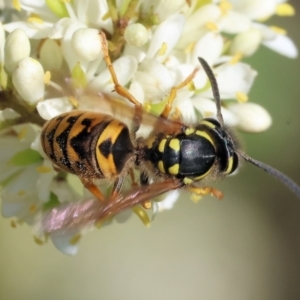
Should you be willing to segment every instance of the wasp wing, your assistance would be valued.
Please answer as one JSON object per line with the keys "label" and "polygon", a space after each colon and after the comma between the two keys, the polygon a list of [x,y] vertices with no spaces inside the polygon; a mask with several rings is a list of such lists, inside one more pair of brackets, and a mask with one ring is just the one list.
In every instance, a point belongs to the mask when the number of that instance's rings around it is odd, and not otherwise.
{"label": "wasp wing", "polygon": [[[83,91],[81,95],[77,97],[79,110],[94,111],[101,113],[112,115],[112,116],[128,125],[130,127],[135,114],[135,106],[126,99],[121,98],[117,95],[101,93],[97,94],[89,91]],[[178,131],[182,128],[183,124],[180,122],[166,119],[143,110],[141,131],[146,129],[147,134],[153,130],[153,128],[157,128],[160,132],[169,133],[173,133]]]}
{"label": "wasp wing", "polygon": [[59,231],[64,231],[68,232],[72,231],[76,232],[88,227],[91,227],[104,219],[117,214],[125,210],[133,207],[168,191],[180,188],[183,184],[178,180],[167,179],[166,181],[152,183],[148,186],[138,187],[134,188],[113,200],[106,203],[102,203],[98,200],[94,199],[87,200],[75,203],[68,204],[52,209],[49,213],[45,215],[41,222],[41,230],[45,233],[51,233]]}

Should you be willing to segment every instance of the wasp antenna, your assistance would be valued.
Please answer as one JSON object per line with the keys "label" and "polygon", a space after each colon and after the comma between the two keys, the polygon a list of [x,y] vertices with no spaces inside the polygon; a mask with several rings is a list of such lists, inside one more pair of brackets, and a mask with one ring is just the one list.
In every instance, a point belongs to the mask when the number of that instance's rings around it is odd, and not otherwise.
{"label": "wasp antenna", "polygon": [[217,109],[217,118],[223,128],[224,126],[224,122],[223,117],[221,111],[221,106],[220,95],[218,85],[214,74],[212,70],[208,64],[203,58],[199,57],[198,56],[199,61],[208,77],[211,84],[213,94]]}
{"label": "wasp antenna", "polygon": [[297,195],[296,196],[300,199],[300,186],[296,183],[290,178],[286,175],[278,170],[262,162],[256,160],[250,157],[245,153],[240,151],[239,154],[248,162],[260,168],[280,181],[293,192]]}

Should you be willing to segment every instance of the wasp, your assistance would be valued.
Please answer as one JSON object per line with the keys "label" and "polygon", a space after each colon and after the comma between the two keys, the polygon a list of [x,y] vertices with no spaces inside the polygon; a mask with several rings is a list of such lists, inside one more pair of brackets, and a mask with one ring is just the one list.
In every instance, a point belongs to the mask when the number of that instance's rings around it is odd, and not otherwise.
{"label": "wasp", "polygon": [[[191,81],[198,70],[196,69],[180,84],[172,88],[167,99],[167,103],[159,117],[144,112],[141,104],[123,87],[119,83],[111,62],[106,45],[105,35],[100,33],[102,39],[104,58],[114,83],[116,92],[134,104],[131,132],[123,122],[109,115],[94,112],[82,111],[75,111],[60,115],[46,123],[42,131],[42,145],[45,152],[55,165],[69,172],[78,175],[83,183],[97,199],[93,199],[58,207],[52,210],[43,221],[43,231],[49,233],[64,229],[75,229],[88,224],[93,225],[99,221],[127,209],[146,202],[168,191],[183,188],[199,195],[212,194],[219,198],[223,197],[222,193],[211,187],[200,187],[196,184],[208,178],[215,179],[221,177],[225,177],[235,171],[238,167],[241,159],[246,161],[265,171],[283,183],[300,198],[300,188],[294,181],[284,174],[268,165],[252,158],[241,150],[237,141],[230,129],[225,126],[221,110],[221,103],[219,91],[216,79],[210,67],[203,58],[199,58],[199,62],[209,78],[217,110],[217,119],[209,118],[204,118],[191,127],[182,122],[180,115],[170,116],[173,102],[179,89],[185,86]],[[140,171],[140,184],[125,192],[120,192],[125,178],[135,167]],[[111,195],[106,199],[93,181],[95,179],[114,179]],[[148,137],[136,138],[136,134],[144,120],[151,120],[154,128]],[[124,104],[124,111],[133,110]]]}

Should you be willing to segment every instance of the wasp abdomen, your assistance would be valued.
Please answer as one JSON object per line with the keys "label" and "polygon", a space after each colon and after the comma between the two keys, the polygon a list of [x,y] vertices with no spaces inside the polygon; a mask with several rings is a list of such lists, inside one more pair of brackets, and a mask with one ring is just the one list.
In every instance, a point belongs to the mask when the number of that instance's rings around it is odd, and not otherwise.
{"label": "wasp abdomen", "polygon": [[133,155],[134,147],[131,140],[128,128],[125,124],[108,115],[92,112],[73,111],[73,112],[63,114],[56,117],[47,122],[43,129],[41,142],[45,152],[55,165],[67,171],[82,177],[101,178],[110,178],[120,174],[129,158]]}

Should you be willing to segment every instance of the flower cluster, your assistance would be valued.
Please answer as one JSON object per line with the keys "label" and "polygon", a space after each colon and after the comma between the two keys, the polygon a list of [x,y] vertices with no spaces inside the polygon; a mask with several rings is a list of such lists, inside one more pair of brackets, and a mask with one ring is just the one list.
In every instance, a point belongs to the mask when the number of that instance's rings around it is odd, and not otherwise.
{"label": "flower cluster", "polygon": [[[254,1],[250,0],[174,0],[160,1],[132,0],[124,1],[100,0],[86,1],[34,0],[1,1],[0,52],[0,145],[0,178],[3,217],[13,217],[18,221],[13,224],[24,222],[32,225],[38,214],[61,203],[83,199],[87,194],[79,180],[73,175],[55,171],[41,149],[39,136],[44,122],[64,112],[68,112],[76,108],[85,108],[83,103],[68,95],[66,88],[71,80],[76,89],[89,89],[98,93],[111,93],[114,88],[109,72],[104,61],[99,31],[105,32],[111,57],[119,82],[146,107],[156,111],[161,109],[161,104],[172,87],[183,81],[199,64],[198,57],[203,57],[213,69],[217,79],[222,100],[222,111],[226,124],[250,132],[261,132],[271,126],[271,118],[266,110],[258,104],[248,102],[248,96],[257,72],[241,60],[254,54],[261,44],[289,58],[297,57],[297,50],[282,28],[265,26],[264,21],[274,15],[289,16],[294,14],[293,7],[283,0]],[[173,106],[179,110],[184,120],[195,123],[199,114],[203,117],[215,117],[216,108],[205,72],[200,69],[190,85],[179,91]],[[66,236],[51,236],[55,245],[64,253],[75,254],[77,238]],[[161,209],[170,207],[169,202],[177,198],[176,192],[174,197],[167,197],[168,203],[160,202]]]}

